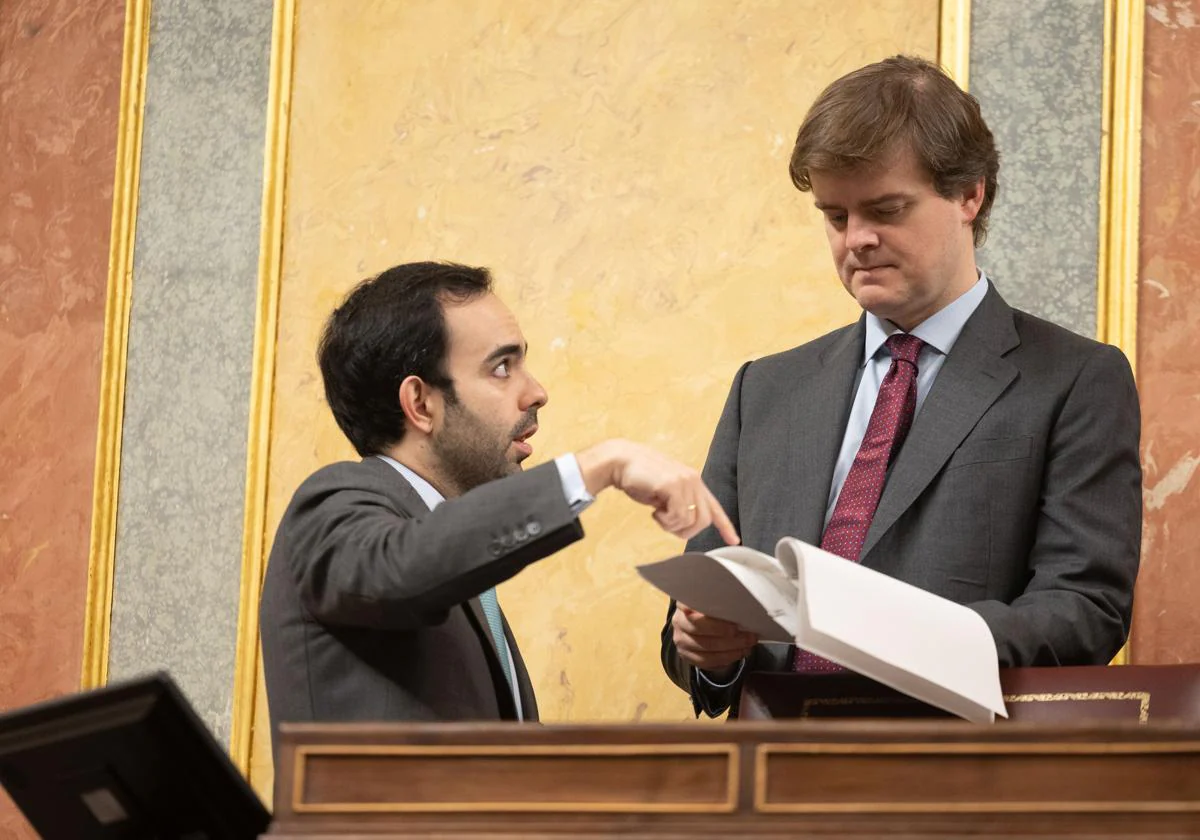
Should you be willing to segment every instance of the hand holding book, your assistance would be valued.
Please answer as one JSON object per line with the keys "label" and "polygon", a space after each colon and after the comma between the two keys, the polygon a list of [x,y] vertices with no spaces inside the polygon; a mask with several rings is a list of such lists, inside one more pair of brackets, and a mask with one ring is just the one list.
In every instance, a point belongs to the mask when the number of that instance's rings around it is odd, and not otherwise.
{"label": "hand holding book", "polygon": [[972,721],[992,722],[996,714],[1007,716],[1000,689],[997,651],[985,621],[973,610],[793,538],[779,541],[774,557],[740,546],[721,548],[705,553],[689,553],[638,568],[645,579],[695,612],[730,623],[766,641],[790,642],[854,671]]}
{"label": "hand holding book", "polygon": [[673,640],[682,658],[690,664],[719,676],[721,672],[747,656],[758,642],[758,635],[741,627],[735,623],[710,616],[678,602],[672,620]]}

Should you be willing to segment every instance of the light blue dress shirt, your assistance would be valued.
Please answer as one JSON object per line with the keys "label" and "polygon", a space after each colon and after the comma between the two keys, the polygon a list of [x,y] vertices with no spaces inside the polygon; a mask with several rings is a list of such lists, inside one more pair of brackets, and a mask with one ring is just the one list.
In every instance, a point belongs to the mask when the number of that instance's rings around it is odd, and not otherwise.
{"label": "light blue dress shirt", "polygon": [[[565,498],[576,517],[594,501],[594,497],[588,493],[577,460],[573,454],[566,454],[555,459]],[[405,465],[388,456],[380,454],[378,457],[395,468],[418,494],[431,511],[446,500],[444,496],[426,480]],[[516,671],[511,652],[506,640],[497,640],[503,643],[502,655],[507,658],[508,672],[514,675],[513,683],[510,687],[513,695],[518,719],[524,720],[522,704],[515,678]]]}
{"label": "light blue dress shirt", "polygon": [[[827,525],[833,513],[839,494],[863,440],[882,382],[890,367],[892,359],[885,346],[887,338],[903,331],[890,322],[866,312],[863,362],[860,379],[835,467],[824,521]],[[977,283],[953,302],[918,325],[910,333],[925,342],[918,357],[917,400],[914,422],[944,362],[968,320],[986,295],[988,283],[982,271]]]}
{"label": "light blue dress shirt", "polygon": [[[824,522],[828,525],[843,485],[863,440],[883,380],[891,364],[891,356],[885,346],[886,338],[903,331],[891,322],[866,312],[863,358],[860,377],[833,475]],[[970,317],[985,297],[988,286],[986,275],[980,270],[978,280],[967,292],[914,328],[910,333],[925,342],[918,358],[917,397],[916,414],[920,410],[944,362]],[[698,670],[701,679],[716,688],[726,688],[738,680],[745,665],[744,659],[730,680],[720,683],[710,680],[702,670]]]}

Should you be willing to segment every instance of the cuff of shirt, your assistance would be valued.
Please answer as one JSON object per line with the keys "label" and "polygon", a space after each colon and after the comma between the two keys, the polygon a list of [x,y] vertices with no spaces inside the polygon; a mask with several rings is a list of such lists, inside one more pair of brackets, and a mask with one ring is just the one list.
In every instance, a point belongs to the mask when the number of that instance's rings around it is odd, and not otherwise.
{"label": "cuff of shirt", "polygon": [[555,459],[564,495],[573,515],[577,516],[593,503],[595,499],[587,490],[578,462],[574,454],[568,453]]}
{"label": "cuff of shirt", "polygon": [[735,684],[740,677],[745,666],[745,659],[742,659],[733,675],[727,682],[721,683],[716,682],[708,677],[704,671],[697,667],[696,672],[699,679],[712,688],[723,689],[728,688]]}

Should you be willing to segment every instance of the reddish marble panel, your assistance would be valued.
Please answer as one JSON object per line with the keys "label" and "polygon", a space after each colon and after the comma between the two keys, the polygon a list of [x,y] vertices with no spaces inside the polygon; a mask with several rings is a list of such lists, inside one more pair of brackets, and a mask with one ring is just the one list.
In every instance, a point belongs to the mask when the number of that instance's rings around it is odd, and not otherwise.
{"label": "reddish marble panel", "polygon": [[[79,688],[99,385],[120,87],[125,0],[4,0],[0,5],[0,673],[0,710],[18,707]],[[6,797],[0,797],[0,837],[34,837]]]}
{"label": "reddish marble panel", "polygon": [[1137,590],[1131,659],[1139,664],[1200,662],[1200,430],[1200,256],[1200,61],[1200,0],[1153,0],[1147,3],[1140,237],[1140,290],[1138,328],[1138,375],[1143,411],[1143,461],[1145,469],[1145,527],[1141,573]]}

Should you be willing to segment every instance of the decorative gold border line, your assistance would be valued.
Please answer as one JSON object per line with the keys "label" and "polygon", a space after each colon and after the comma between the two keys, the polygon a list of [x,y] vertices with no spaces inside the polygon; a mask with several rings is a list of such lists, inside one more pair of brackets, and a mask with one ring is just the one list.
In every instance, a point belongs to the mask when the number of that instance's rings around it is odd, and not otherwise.
{"label": "decorative gold border line", "polygon": [[263,195],[260,228],[260,257],[248,429],[242,558],[230,749],[232,760],[249,777],[259,655],[258,619],[260,590],[265,563],[265,525],[276,344],[282,259],[285,198],[296,13],[296,0],[276,0],[274,5],[264,163]]}
{"label": "decorative gold border line", "polygon": [[867,802],[857,801],[818,803],[756,803],[756,811],[763,813],[819,814],[852,813],[898,814],[931,813],[967,813],[971,814],[1048,813],[1200,813],[1200,803],[1176,800],[1136,801],[1048,801],[975,801],[971,802],[933,801],[923,803],[907,802]]}
{"label": "decorative gold border line", "polygon": [[[737,744],[611,745],[511,745],[462,745],[428,746],[389,745],[322,745],[297,747],[294,758],[292,808],[295,813],[442,813],[448,812],[603,813],[656,813],[701,814],[733,813],[737,806],[740,769],[740,752]],[[727,759],[725,800],[718,802],[621,802],[461,801],[425,802],[306,803],[303,799],[308,758],[315,755],[349,756],[358,755],[443,758],[452,757],[466,759],[480,757],[552,757],[563,758],[597,756],[694,757],[700,755],[722,756]]]}
{"label": "decorative gold border line", "polygon": [[1162,741],[1101,742],[1024,742],[1002,741],[952,742],[795,742],[762,743],[756,746],[756,757],[772,754],[840,755],[1015,755],[1072,755],[1159,754],[1200,753],[1200,740]]}
{"label": "decorative gold border line", "polygon": [[[1136,375],[1137,363],[1138,250],[1140,193],[1140,162],[1145,0],[1105,0],[1102,77],[1102,115],[1097,300],[1097,338],[1123,350]],[[1113,658],[1112,664],[1129,664],[1129,642]]]}
{"label": "decorative gold border line", "polygon": [[[1007,703],[1082,701],[1137,701],[1139,705],[1139,723],[1147,723],[1149,714],[1150,693],[1142,691],[1099,691],[1097,692],[1070,692],[1023,694],[1005,694],[1003,698]],[[813,717],[810,713],[812,709],[827,706],[838,706],[871,705],[892,706],[902,703],[908,705],[919,704],[917,700],[910,698],[886,698],[862,696],[847,696],[841,697],[807,698],[802,704],[799,718]]]}
{"label": "decorative gold border line", "polygon": [[134,253],[151,0],[128,0],[126,7],[109,256],[90,538],[81,679],[82,689],[96,688],[107,683],[115,558],[123,414]]}
{"label": "decorative gold border line", "polygon": [[962,813],[1161,813],[1200,812],[1200,801],[1163,800],[1159,801],[954,801],[906,802],[854,801],[824,802],[771,802],[767,800],[768,760],[771,754],[834,755],[990,755],[1001,754],[1024,755],[1126,755],[1200,753],[1200,741],[1108,743],[996,743],[982,742],[942,743],[782,743],[757,745],[755,754],[754,807],[760,813]]}
{"label": "decorative gold border line", "polygon": [[864,696],[844,696],[840,697],[823,697],[807,698],[803,701],[798,718],[817,717],[809,714],[814,708],[825,707],[876,705],[888,707],[900,705],[910,706],[923,705],[922,701],[909,697],[903,697],[888,698]]}
{"label": "decorative gold border line", "polygon": [[1136,370],[1136,353],[1139,209],[1140,203],[1140,161],[1145,0],[1105,0],[1103,76],[1099,253],[1098,258],[1097,337],[1122,349]]}
{"label": "decorative gold border line", "polygon": [[938,38],[938,62],[960,86],[964,91],[968,90],[971,23],[971,0],[940,0],[940,16]]}
{"label": "decorative gold border line", "polygon": [[1148,723],[1151,696],[1149,692],[1141,691],[1100,691],[1098,692],[1073,692],[1022,694],[1004,695],[1004,700],[1010,703],[1041,702],[1084,701],[1137,701],[1139,705],[1139,723]]}

